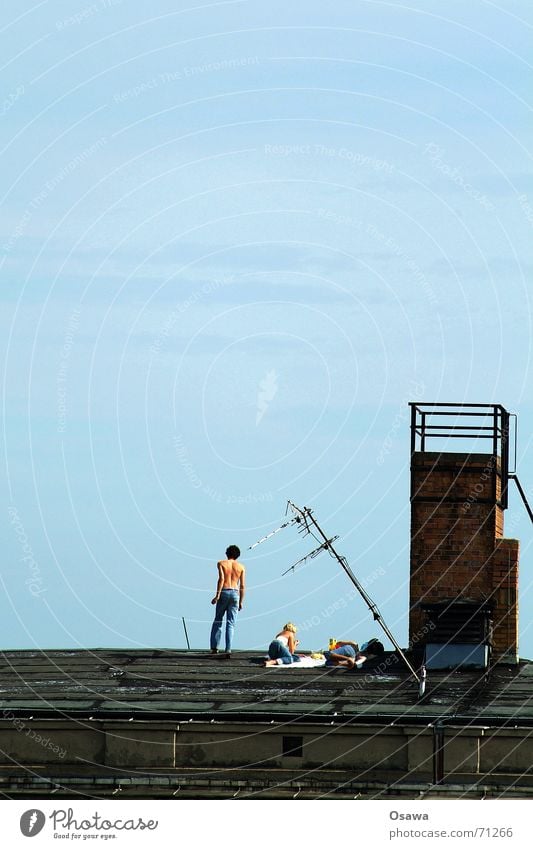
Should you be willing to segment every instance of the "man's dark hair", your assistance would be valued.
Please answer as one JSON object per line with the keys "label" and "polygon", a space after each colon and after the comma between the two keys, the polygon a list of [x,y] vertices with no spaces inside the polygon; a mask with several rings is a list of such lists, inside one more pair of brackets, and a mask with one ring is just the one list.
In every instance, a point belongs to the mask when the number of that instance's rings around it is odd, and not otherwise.
{"label": "man's dark hair", "polygon": [[378,655],[383,654],[385,650],[383,643],[376,638],[373,638],[367,642],[364,653],[368,655]]}
{"label": "man's dark hair", "polygon": [[241,553],[239,548],[235,545],[230,545],[226,550],[226,556],[230,559],[235,559],[239,558],[240,554]]}

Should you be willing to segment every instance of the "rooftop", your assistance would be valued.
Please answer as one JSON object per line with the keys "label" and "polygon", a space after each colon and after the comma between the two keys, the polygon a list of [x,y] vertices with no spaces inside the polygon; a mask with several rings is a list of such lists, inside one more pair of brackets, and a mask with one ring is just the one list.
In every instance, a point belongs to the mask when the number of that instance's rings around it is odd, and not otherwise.
{"label": "rooftop", "polygon": [[39,719],[59,718],[193,720],[340,722],[394,722],[428,724],[438,719],[469,724],[533,726],[533,663],[524,659],[518,666],[496,665],[487,675],[480,670],[430,671],[425,696],[419,700],[417,683],[394,653],[389,653],[355,671],[342,668],[263,668],[260,652],[236,651],[230,661],[204,652],[163,649],[132,650],[99,648],[82,650],[17,650],[0,652],[0,707],[4,718],[12,716]]}

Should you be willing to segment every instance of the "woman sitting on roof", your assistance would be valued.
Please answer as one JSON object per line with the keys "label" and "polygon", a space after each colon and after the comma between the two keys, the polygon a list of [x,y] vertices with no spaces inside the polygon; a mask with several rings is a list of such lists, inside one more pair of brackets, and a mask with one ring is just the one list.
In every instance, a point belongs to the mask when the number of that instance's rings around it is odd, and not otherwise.
{"label": "woman sitting on roof", "polygon": [[270,643],[268,651],[269,659],[264,661],[264,666],[273,666],[285,664],[291,664],[296,662],[300,662],[300,656],[294,654],[299,641],[295,639],[297,628],[293,623],[289,622],[283,626],[283,629],[276,636],[274,640]]}

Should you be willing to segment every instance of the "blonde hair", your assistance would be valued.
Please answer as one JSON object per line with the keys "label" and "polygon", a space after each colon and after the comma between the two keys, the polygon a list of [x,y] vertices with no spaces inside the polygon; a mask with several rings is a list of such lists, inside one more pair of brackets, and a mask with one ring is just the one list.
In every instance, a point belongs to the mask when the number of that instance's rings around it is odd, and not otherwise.
{"label": "blonde hair", "polygon": [[286,623],[283,627],[283,630],[289,631],[293,633],[297,633],[297,628],[293,623],[289,622],[290,623]]}

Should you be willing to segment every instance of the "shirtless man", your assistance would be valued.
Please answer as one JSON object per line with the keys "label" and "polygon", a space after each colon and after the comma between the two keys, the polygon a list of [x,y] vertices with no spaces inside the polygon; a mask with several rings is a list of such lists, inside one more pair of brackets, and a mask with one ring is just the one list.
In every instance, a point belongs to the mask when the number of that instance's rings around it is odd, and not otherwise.
{"label": "shirtless man", "polygon": [[225,646],[227,659],[231,659],[231,648],[237,612],[242,609],[245,591],[245,567],[236,559],[241,555],[238,546],[230,545],[226,551],[227,560],[218,561],[218,580],[216,594],[211,603],[216,605],[215,619],[212,626],[210,642],[212,654],[217,654],[221,635],[223,618],[226,614],[226,638]]}

